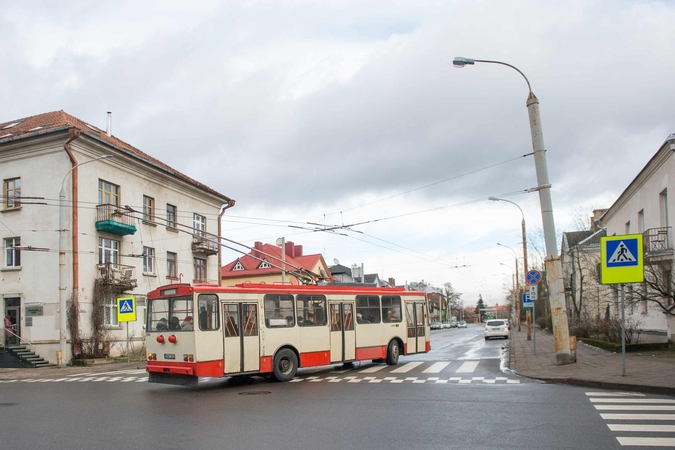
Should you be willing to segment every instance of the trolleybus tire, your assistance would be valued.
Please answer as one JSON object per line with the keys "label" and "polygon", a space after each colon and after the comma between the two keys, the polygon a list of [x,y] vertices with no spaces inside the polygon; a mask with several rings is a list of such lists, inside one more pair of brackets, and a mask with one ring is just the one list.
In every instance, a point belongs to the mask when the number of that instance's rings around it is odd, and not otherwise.
{"label": "trolleybus tire", "polygon": [[276,380],[281,382],[293,379],[296,374],[298,367],[298,359],[295,353],[291,349],[285,348],[278,351],[274,357],[273,366],[273,374]]}
{"label": "trolleybus tire", "polygon": [[386,363],[389,365],[396,365],[398,362],[400,354],[400,347],[398,341],[394,339],[389,343],[387,351]]}

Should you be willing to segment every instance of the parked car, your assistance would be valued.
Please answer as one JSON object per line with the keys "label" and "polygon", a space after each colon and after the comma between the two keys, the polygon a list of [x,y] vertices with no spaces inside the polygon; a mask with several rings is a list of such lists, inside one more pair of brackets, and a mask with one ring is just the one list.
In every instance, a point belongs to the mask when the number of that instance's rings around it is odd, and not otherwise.
{"label": "parked car", "polygon": [[430,326],[431,330],[435,330],[443,328],[441,322],[432,322]]}
{"label": "parked car", "polygon": [[495,320],[488,320],[485,325],[484,330],[484,337],[486,341],[491,337],[500,337],[509,338],[509,329],[507,324],[505,320],[501,319]]}
{"label": "parked car", "polygon": [[447,322],[442,322],[442,327],[443,329],[447,328],[451,328],[451,323],[446,321]]}
{"label": "parked car", "polygon": [[460,328],[467,328],[467,323],[463,320],[458,322],[457,323],[457,327]]}
{"label": "parked car", "polygon": [[453,321],[451,322],[450,323],[450,327],[453,328],[457,328],[457,322]]}

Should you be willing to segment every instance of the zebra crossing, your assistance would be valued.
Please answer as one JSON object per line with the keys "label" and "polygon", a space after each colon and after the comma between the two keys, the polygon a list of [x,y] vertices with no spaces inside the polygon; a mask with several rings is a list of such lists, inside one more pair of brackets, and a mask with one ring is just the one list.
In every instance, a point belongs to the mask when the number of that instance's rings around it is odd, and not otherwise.
{"label": "zebra crossing", "polygon": [[[325,367],[308,369],[301,369],[291,383],[307,382],[312,383],[326,382],[331,383],[338,383],[405,384],[520,384],[521,380],[513,376],[477,376],[476,372],[480,365],[480,361],[447,361],[425,362],[415,361],[392,366],[381,364],[370,364],[352,367],[342,366]],[[76,374],[64,377],[54,378],[36,378],[0,380],[0,384],[24,383],[143,383],[148,381],[147,372],[143,369],[135,369],[110,372]],[[203,377],[199,379],[200,384],[216,380],[222,380],[222,378]]]}
{"label": "zebra crossing", "polygon": [[613,432],[617,433],[616,438],[621,446],[635,446],[650,447],[675,448],[675,405],[675,399],[657,398],[651,398],[642,393],[620,392],[585,392],[588,398],[603,419],[607,421],[608,428]]}
{"label": "zebra crossing", "polygon": [[307,382],[312,383],[326,382],[331,383],[344,383],[399,384],[407,383],[419,384],[520,384],[521,380],[515,377],[501,376],[486,377],[482,376],[473,376],[481,361],[458,361],[459,366],[453,365],[451,361],[439,361],[437,362],[409,362],[401,365],[391,366],[380,364],[363,368],[345,369],[337,369],[321,375],[299,373],[294,379],[290,380],[291,383]]}

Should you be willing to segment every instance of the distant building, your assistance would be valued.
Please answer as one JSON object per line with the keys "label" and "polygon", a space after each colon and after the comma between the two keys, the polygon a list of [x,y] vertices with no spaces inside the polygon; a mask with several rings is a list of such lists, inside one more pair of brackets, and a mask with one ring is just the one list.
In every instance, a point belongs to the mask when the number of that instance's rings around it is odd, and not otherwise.
{"label": "distant building", "polygon": [[330,279],[330,272],[321,254],[304,255],[302,246],[289,242],[285,242],[285,254],[282,254],[282,249],[277,245],[255,242],[253,250],[247,254],[240,257],[224,265],[220,271],[220,286],[232,286],[242,283],[281,283],[283,277],[286,284],[305,284],[306,280],[312,278],[325,281]]}
{"label": "distant building", "polygon": [[363,270],[363,266],[354,265],[352,268],[337,264],[329,267],[330,272],[335,284],[363,284],[378,287],[392,287],[389,283],[389,281],[381,280],[378,274],[365,274],[363,281],[361,277],[361,273]]}
{"label": "distant building", "polygon": [[[3,183],[1,243],[4,254],[0,290],[3,314],[10,314],[19,338],[12,336],[11,342],[31,343],[39,355],[55,363],[60,344],[60,287],[65,289],[68,317],[66,362],[74,356],[116,355],[125,350],[126,327],[117,322],[117,296],[136,296],[138,321],[129,323],[129,333],[141,353],[144,337],[145,293],[173,281],[218,283],[219,217],[234,201],[112,135],[111,129],[103,130],[61,111],[0,123],[0,175]],[[59,193],[62,188],[65,195],[65,207],[59,208]],[[63,230],[59,231],[59,211],[65,213]],[[59,249],[63,245],[65,266],[60,266]],[[59,277],[61,273],[66,276],[62,286]]]}

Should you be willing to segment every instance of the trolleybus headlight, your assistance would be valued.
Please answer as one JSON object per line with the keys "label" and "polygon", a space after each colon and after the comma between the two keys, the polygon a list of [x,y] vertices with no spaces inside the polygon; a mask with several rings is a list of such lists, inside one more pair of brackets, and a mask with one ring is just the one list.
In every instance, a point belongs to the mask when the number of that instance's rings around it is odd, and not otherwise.
{"label": "trolleybus headlight", "polygon": [[170,335],[168,339],[170,343],[171,343],[175,344],[177,341],[177,339],[175,335]]}
{"label": "trolleybus headlight", "polygon": [[158,343],[163,344],[165,341],[165,339],[163,335],[158,335],[156,339]]}

